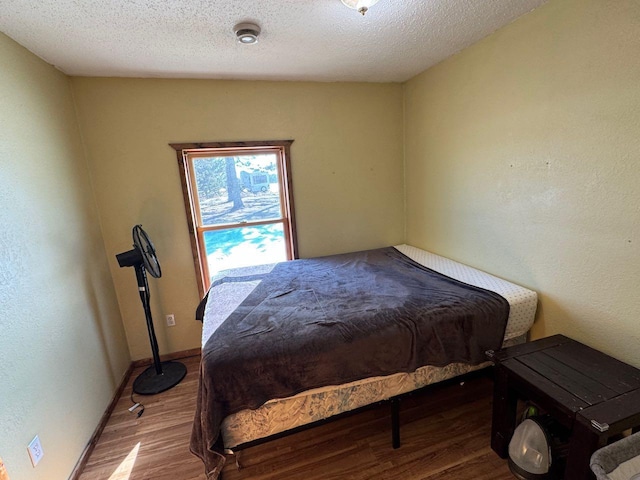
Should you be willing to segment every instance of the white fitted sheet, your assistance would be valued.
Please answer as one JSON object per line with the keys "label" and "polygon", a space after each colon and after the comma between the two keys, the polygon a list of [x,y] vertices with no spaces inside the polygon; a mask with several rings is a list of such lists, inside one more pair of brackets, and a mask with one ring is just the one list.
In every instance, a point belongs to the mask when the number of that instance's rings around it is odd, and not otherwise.
{"label": "white fitted sheet", "polygon": [[498,293],[507,300],[510,306],[510,310],[504,339],[508,340],[519,336],[527,332],[533,324],[537,305],[537,294],[533,291],[476,269],[449,259],[409,245],[399,245],[394,247],[405,255],[420,264],[438,272],[465,283]]}
{"label": "white fitted sheet", "polygon": [[[472,366],[464,364],[452,364],[444,367],[424,366],[412,373],[400,373],[388,376],[369,378],[341,385],[329,386],[306,391],[291,397],[270,400],[257,409],[240,411],[225,418],[222,424],[221,430],[225,446],[229,448],[345,412],[460,375],[487,365]],[[537,305],[537,294],[530,290],[468,266],[408,245],[397,245],[396,249],[421,265],[468,284],[496,292],[505,298],[511,306],[504,339],[506,344],[521,342],[533,323]],[[269,272],[274,264],[223,271],[218,277],[235,277],[240,281],[244,276],[245,281],[224,283],[213,288],[208,299],[204,317],[202,342],[203,346],[214,331],[254,289],[260,282],[259,276]]]}

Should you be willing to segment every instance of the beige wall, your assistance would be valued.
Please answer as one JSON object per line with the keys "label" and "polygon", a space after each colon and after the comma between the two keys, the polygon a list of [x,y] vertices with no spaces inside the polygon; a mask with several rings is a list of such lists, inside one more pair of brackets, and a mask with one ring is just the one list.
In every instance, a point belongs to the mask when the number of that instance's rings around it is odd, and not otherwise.
{"label": "beige wall", "polygon": [[[201,325],[193,320],[198,297],[175,151],[167,145],[171,142],[292,139],[292,173],[300,256],[305,257],[370,248],[397,243],[403,240],[402,87],[398,84],[363,84],[131,79],[105,79],[73,78],[72,82],[101,218],[110,267],[114,279],[132,357],[136,359],[150,356],[150,349],[133,270],[118,268],[114,255],[131,247],[131,226],[141,222],[154,242],[163,270],[162,279],[150,279],[153,311],[161,352],[175,352],[200,346]],[[164,327],[164,315],[176,314],[176,327]]]}
{"label": "beige wall", "polygon": [[[129,363],[129,356],[112,281],[109,272],[74,109],[69,79],[5,36],[0,34],[0,258],[0,453],[13,480],[67,479],[105,410]],[[36,469],[31,466],[25,447],[37,433],[46,454]]]}
{"label": "beige wall", "polygon": [[553,0],[486,39],[406,83],[405,89],[407,241],[465,262],[531,287],[540,293],[539,317],[533,331],[535,338],[563,332],[640,367],[640,156],[640,3],[636,0]]}

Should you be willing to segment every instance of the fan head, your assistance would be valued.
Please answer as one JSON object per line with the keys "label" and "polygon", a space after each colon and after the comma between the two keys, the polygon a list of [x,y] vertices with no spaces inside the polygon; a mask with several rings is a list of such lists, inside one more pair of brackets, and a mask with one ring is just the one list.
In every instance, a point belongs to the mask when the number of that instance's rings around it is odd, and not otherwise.
{"label": "fan head", "polygon": [[161,277],[161,270],[159,262],[157,258],[153,244],[144,230],[143,230],[141,225],[137,225],[133,227],[132,235],[135,247],[140,251],[145,268],[153,277],[157,278]]}
{"label": "fan head", "polygon": [[131,266],[136,267],[143,264],[145,268],[155,279],[161,277],[161,270],[159,262],[156,255],[154,246],[145,231],[143,230],[141,225],[135,225],[132,232],[134,244],[134,249],[115,255],[120,267],[126,267]]}

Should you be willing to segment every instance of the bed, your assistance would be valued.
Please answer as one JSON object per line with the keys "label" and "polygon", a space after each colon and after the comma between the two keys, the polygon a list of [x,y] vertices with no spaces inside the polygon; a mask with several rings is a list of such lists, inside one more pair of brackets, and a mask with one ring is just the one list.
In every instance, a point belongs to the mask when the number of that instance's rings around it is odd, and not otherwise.
{"label": "bed", "polygon": [[[352,295],[344,285],[360,275],[348,270],[349,281],[341,281],[322,296],[322,287],[304,287],[292,293],[291,281],[268,283],[282,264],[257,266],[222,272],[212,280],[212,286],[203,305],[203,361],[201,365],[199,397],[191,444],[192,451],[204,461],[208,478],[217,478],[224,463],[223,449],[232,449],[374,403],[394,398],[411,391],[485,367],[484,349],[494,349],[524,341],[534,319],[537,303],[535,292],[448,259],[408,245],[347,255],[362,255],[355,260],[350,257],[334,256],[311,260],[314,276],[334,278],[337,265],[348,263],[359,266],[355,270],[374,271],[370,285]],[[352,310],[352,302],[342,305],[342,297],[356,297],[367,317],[366,327],[378,321],[380,306],[368,304],[372,297],[389,297],[392,312],[405,312],[405,305],[417,303],[414,299],[397,302],[408,284],[412,285],[416,277],[392,276],[392,281],[371,265],[384,257],[409,268],[414,275],[432,274],[454,288],[468,289],[454,302],[448,302],[447,295],[457,298],[458,293],[441,292],[444,297],[435,306],[434,318],[447,318],[440,333],[428,333],[438,341],[425,340],[424,332],[397,341],[413,344],[405,349],[388,342],[394,331],[379,326],[371,327],[375,332],[385,332],[373,340],[375,353],[367,362],[376,364],[378,375],[341,371],[337,381],[314,376],[308,389],[296,379],[277,387],[272,397],[252,380],[271,374],[270,359],[263,359],[246,370],[255,375],[251,380],[241,381],[233,377],[221,377],[221,372],[236,371],[236,360],[224,359],[214,367],[206,366],[211,350],[221,350],[216,345],[225,344],[224,330],[239,318],[240,326],[230,331],[236,337],[242,337],[251,323],[250,331],[263,329],[252,337],[271,338],[269,345],[274,343],[273,317],[279,314],[287,318],[292,307],[271,303],[292,295],[295,305],[306,305],[304,310],[295,314],[305,316],[315,314],[308,305],[316,305],[322,320],[311,322],[314,328],[325,328],[324,332],[333,332],[343,327],[327,321],[327,316],[332,319],[337,315],[324,310],[328,303],[340,304],[339,312]],[[471,323],[469,310],[454,314],[467,320],[459,320],[441,308],[443,304],[474,302],[476,294],[481,296],[479,311],[485,309],[484,302],[491,307],[477,325]],[[227,393],[212,392],[215,387],[226,383],[235,385],[231,389],[235,395],[236,385],[248,384],[244,393],[258,391],[257,397],[235,402],[231,409],[218,400]],[[389,350],[407,352],[408,361],[399,366],[377,366],[379,357]],[[254,310],[258,304],[268,307],[262,321],[255,322]],[[350,332],[340,336],[348,339],[348,349],[359,349]],[[420,344],[435,343],[428,350],[429,358],[419,354]],[[255,300],[256,293],[268,284],[268,293]],[[397,321],[392,315],[391,322],[407,329],[403,319]],[[325,364],[328,357],[319,356],[316,364]],[[425,288],[417,284],[416,289],[420,297]],[[306,364],[301,367],[303,378],[308,374]],[[228,351],[236,352],[243,349],[233,345]],[[263,347],[257,344],[248,349],[258,351]],[[332,265],[324,271],[325,261]],[[457,338],[455,345],[448,337]],[[463,336],[474,340],[459,340]],[[453,352],[442,356],[442,351]],[[451,324],[460,325],[452,330]],[[370,344],[364,351],[372,350]],[[213,411],[220,407],[222,413]]]}

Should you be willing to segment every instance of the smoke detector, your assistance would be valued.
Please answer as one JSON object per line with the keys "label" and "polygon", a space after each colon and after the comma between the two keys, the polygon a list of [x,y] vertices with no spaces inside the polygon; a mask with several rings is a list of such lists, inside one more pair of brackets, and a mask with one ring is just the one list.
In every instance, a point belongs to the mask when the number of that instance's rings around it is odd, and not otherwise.
{"label": "smoke detector", "polygon": [[261,31],[260,27],[258,25],[250,23],[238,23],[234,28],[234,32],[236,36],[239,43],[248,45],[258,43],[258,37]]}

